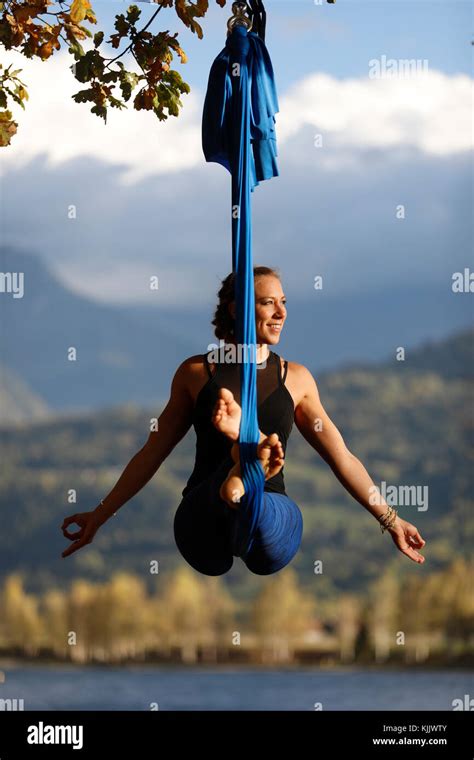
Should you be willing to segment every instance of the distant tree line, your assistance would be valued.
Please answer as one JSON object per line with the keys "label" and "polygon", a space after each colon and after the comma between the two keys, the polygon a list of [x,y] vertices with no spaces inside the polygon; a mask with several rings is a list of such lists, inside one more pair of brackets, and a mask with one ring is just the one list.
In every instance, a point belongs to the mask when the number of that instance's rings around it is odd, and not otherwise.
{"label": "distant tree line", "polygon": [[316,595],[300,587],[296,573],[291,567],[268,579],[254,598],[244,603],[236,603],[220,578],[200,576],[187,567],[157,578],[153,592],[148,594],[145,582],[135,575],[119,571],[103,584],[75,579],[67,591],[52,589],[38,595],[27,592],[22,574],[15,573],[5,577],[0,594],[0,655],[88,663],[97,662],[112,663],[128,661],[294,663],[316,661],[328,664],[367,663],[432,663],[443,664],[472,662],[474,647],[474,627],[473,562],[458,558],[445,570],[425,576],[412,575],[401,578],[389,569],[371,586],[367,595],[345,594],[319,605]]}

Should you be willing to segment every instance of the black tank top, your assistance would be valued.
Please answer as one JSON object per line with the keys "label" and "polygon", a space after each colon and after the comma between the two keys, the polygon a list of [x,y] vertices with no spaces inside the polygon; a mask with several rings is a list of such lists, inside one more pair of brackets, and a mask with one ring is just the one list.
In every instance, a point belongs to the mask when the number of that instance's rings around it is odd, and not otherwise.
{"label": "black tank top", "polygon": [[[193,425],[196,432],[196,455],[194,469],[182,493],[183,497],[190,490],[214,472],[227,456],[232,464],[230,453],[233,443],[229,438],[215,428],[211,418],[220,388],[225,387],[231,390],[236,400],[240,405],[240,363],[216,363],[212,374],[206,353],[203,358],[210,378],[198,394],[193,412]],[[280,356],[271,351],[265,361],[256,365],[257,403],[257,413],[259,428],[264,434],[277,433],[285,451],[294,420],[294,405],[292,397],[284,383],[287,375],[288,364],[286,360],[282,378]],[[284,467],[276,475],[265,481],[264,490],[277,493],[286,494],[283,471]]]}

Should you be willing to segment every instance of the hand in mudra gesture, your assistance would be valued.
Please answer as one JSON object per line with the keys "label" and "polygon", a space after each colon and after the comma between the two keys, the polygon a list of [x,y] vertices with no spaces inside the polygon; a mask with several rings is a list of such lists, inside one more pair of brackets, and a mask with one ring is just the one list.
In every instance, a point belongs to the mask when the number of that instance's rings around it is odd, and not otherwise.
{"label": "hand in mudra gesture", "polygon": [[387,529],[390,533],[395,544],[400,551],[417,563],[424,563],[425,557],[417,550],[424,547],[426,542],[421,536],[417,528],[413,525],[402,519],[397,517],[393,526]]}
{"label": "hand in mudra gesture", "polygon": [[[62,552],[61,556],[65,558],[84,546],[91,543],[97,531],[103,524],[96,514],[95,510],[89,512],[77,513],[65,518],[61,526],[62,531],[64,536],[74,543]],[[74,523],[80,526],[79,530],[72,533],[68,531],[67,526]]]}

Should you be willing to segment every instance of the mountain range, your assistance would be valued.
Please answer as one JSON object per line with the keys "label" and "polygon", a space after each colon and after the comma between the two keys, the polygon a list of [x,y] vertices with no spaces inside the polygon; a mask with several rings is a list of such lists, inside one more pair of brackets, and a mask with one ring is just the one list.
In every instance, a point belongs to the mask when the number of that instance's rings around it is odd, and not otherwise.
{"label": "mountain range", "polygon": [[[83,411],[130,403],[143,407],[166,402],[175,368],[188,356],[207,351],[209,345],[217,343],[210,324],[214,311],[216,297],[210,294],[208,307],[191,310],[103,304],[76,293],[64,285],[45,265],[40,257],[24,251],[4,246],[0,251],[1,272],[24,272],[24,297],[16,298],[9,292],[0,292],[0,353],[2,418],[4,422],[37,419],[60,412]],[[454,294],[450,288],[430,288],[419,285],[382,292],[369,292],[337,298],[319,294],[289,304],[288,316],[277,351],[286,358],[306,365],[314,375],[341,367],[386,364],[391,362],[399,345],[406,349],[406,367],[444,372],[439,360],[441,356],[454,375],[465,372],[472,358],[461,353],[469,348],[464,342],[455,353],[459,367],[444,352],[453,345],[452,333],[462,333],[472,322],[471,294]],[[443,350],[438,344],[447,341]]]}

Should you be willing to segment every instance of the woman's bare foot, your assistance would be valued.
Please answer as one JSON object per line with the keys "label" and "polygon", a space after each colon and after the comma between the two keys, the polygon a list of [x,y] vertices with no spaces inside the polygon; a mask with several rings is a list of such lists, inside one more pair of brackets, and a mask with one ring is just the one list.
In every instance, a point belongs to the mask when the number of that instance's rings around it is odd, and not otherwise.
{"label": "woman's bare foot", "polygon": [[233,394],[229,389],[221,388],[219,391],[219,396],[216,402],[211,419],[215,427],[233,441],[238,441],[239,437],[241,416],[241,407],[235,400]]}
{"label": "woman's bare foot", "polygon": [[[274,476],[280,471],[284,464],[284,454],[283,447],[276,433],[266,436],[260,433],[260,441],[257,448],[257,456],[267,480]],[[230,470],[228,475],[221,485],[219,493],[220,497],[232,507],[237,508],[237,504],[245,492],[242,476],[239,458],[239,445],[237,441],[232,447],[231,454],[235,464]]]}

